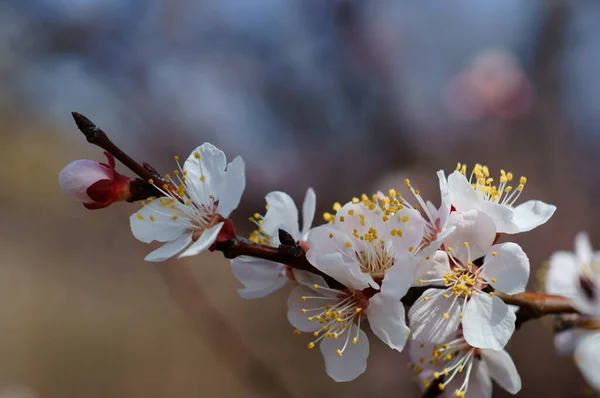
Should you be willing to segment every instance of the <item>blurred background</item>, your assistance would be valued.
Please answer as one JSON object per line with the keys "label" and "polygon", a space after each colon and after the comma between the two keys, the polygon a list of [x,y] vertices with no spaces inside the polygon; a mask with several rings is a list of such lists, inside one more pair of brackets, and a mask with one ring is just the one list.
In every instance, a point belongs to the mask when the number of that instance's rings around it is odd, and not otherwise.
{"label": "blurred background", "polygon": [[[406,176],[433,202],[438,203],[436,170],[453,170],[457,162],[484,163],[497,172],[502,168],[529,177],[522,199],[537,198],[557,205],[559,210],[545,226],[517,238],[537,270],[555,249],[571,249],[576,231],[587,230],[600,248],[597,204],[600,145],[600,1],[502,0],[428,2],[335,0],[0,0],[0,155],[4,166],[0,170],[0,398],[329,397],[419,397],[419,390],[406,366],[408,356],[392,352],[373,339],[367,372],[353,383],[336,384],[326,376],[320,352],[305,350],[306,338],[294,336],[286,318],[286,290],[255,302],[240,299],[226,260],[215,254],[155,265],[142,260],[152,248],[133,239],[127,217],[139,207],[124,203],[92,212],[61,194],[57,172],[70,161],[82,158],[103,161],[102,151],[87,144],[71,120],[70,111],[82,112],[111,135],[112,139],[138,160],[150,161],[157,170],[172,170],[172,155],[185,156],[204,141],[213,142],[232,158],[239,154],[246,160],[248,185],[241,207],[232,215],[238,229],[246,234],[252,228],[246,217],[264,208],[265,193],[284,189],[300,202],[308,186],[316,188],[319,214],[330,210],[331,203],[380,188],[401,187]],[[522,397],[581,397],[593,395],[569,359],[555,356],[549,322],[527,322],[507,346],[523,378]],[[530,288],[538,287],[533,272]],[[508,396],[498,388],[496,397]]]}

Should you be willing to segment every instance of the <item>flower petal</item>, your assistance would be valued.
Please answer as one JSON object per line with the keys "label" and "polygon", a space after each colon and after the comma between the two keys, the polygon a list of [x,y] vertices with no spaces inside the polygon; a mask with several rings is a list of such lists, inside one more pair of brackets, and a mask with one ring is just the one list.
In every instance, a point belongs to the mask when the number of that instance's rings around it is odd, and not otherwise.
{"label": "flower petal", "polygon": [[366,312],[371,328],[374,334],[390,347],[402,352],[411,330],[406,326],[404,306],[397,298],[380,293],[373,296],[369,301],[369,305]]}
{"label": "flower petal", "polygon": [[282,229],[289,233],[295,240],[299,240],[298,213],[296,205],[291,197],[287,193],[279,191],[267,193],[266,198],[268,208],[260,227],[278,243],[278,230]]}
{"label": "flower petal", "polygon": [[225,173],[226,161],[226,157],[224,153],[213,145],[205,142],[193,151],[183,165],[183,170],[186,175],[186,187],[193,201],[197,204],[206,204],[210,202],[209,195],[215,195],[215,200],[221,199],[216,196],[219,192]]}
{"label": "flower petal", "polygon": [[301,235],[297,238],[304,240],[308,237],[306,235],[311,227],[313,222],[316,209],[316,196],[315,192],[312,188],[308,188],[303,202],[302,213],[303,218]]}
{"label": "flower petal", "polygon": [[518,393],[521,389],[522,385],[521,379],[514,363],[509,354],[504,350],[487,350],[485,349],[480,351],[483,362],[486,364],[489,374],[493,380],[505,390],[513,395]]}
{"label": "flower petal", "polygon": [[[455,226],[456,229],[443,241],[446,248],[451,248],[450,255],[465,264],[470,260],[474,260],[485,255],[493,244],[496,234],[496,230],[494,222],[490,217],[481,211],[474,209],[469,210],[452,212],[449,217],[448,223],[448,227]],[[464,242],[468,242],[469,248],[465,247]]]}
{"label": "flower petal", "polygon": [[196,255],[208,249],[215,241],[220,231],[224,224],[222,221],[214,226],[208,229],[204,230],[197,241],[192,244],[189,248],[182,253],[179,257],[180,258]]}
{"label": "flower petal", "polygon": [[524,291],[529,279],[530,267],[529,259],[520,246],[511,242],[494,245],[485,257],[483,265],[480,272],[481,276],[488,280],[491,285],[498,290],[510,294],[516,294]]}
{"label": "flower petal", "polygon": [[[482,361],[474,360],[473,367],[467,389],[467,396],[471,398],[491,398],[493,389],[492,384],[486,364]],[[447,390],[452,391],[451,384]]]}
{"label": "flower petal", "polygon": [[216,198],[219,200],[218,207],[218,212],[225,218],[229,217],[232,211],[239,205],[245,186],[245,165],[241,157],[236,157],[233,161],[229,163],[221,184],[215,193]]}
{"label": "flower petal", "polygon": [[287,266],[283,264],[271,261],[259,259],[252,257],[243,256],[235,258],[231,262],[231,268],[234,275],[240,282],[244,284],[245,288],[237,290],[241,297],[246,299],[261,298],[275,291],[285,285],[289,280],[285,274]]}
{"label": "flower petal", "polygon": [[184,249],[191,243],[192,239],[192,233],[185,233],[178,238],[172,241],[166,243],[159,248],[155,250],[150,253],[145,257],[145,261],[154,262],[159,262],[164,261],[172,257],[180,252]]}
{"label": "flower petal", "polygon": [[323,277],[314,273],[297,269],[293,269],[293,274],[296,281],[300,284],[309,286],[313,286],[315,283],[320,286],[325,287],[329,287],[329,286]]}
{"label": "flower petal", "polygon": [[332,277],[346,286],[354,289],[361,290],[370,286],[378,290],[379,286],[369,274],[361,272],[360,265],[351,250],[345,247],[344,241],[350,241],[351,239],[338,230],[334,230],[330,225],[328,224],[312,229],[309,234],[309,240],[310,248],[306,254],[308,261],[319,270]]}
{"label": "flower petal", "polygon": [[[187,227],[179,220],[173,220],[172,215],[175,215],[170,207],[162,206],[159,200],[156,200],[143,207],[137,212],[130,216],[130,224],[131,230],[135,238],[145,243],[149,243],[153,241],[166,242],[174,240],[181,236],[185,231]],[[178,202],[175,202],[177,209],[184,206]]]}
{"label": "flower petal", "polygon": [[466,306],[462,322],[464,337],[468,344],[474,347],[485,349],[500,350],[504,347],[514,332],[516,317],[513,311],[499,298],[485,293],[473,293],[472,297],[468,302]]}
{"label": "flower petal", "polygon": [[[439,250],[428,260],[424,259],[417,265],[414,276],[413,286],[442,285],[442,282],[427,282],[427,280],[442,278],[446,273],[451,272],[449,257],[445,251]],[[420,283],[420,279],[425,282]]]}
{"label": "flower petal", "polygon": [[[460,322],[460,306],[458,302],[452,305],[455,296],[453,294],[448,298],[444,298],[445,290],[437,289],[428,289],[423,294],[413,305],[409,312],[409,319],[414,340],[424,341],[436,344],[443,343],[450,335],[456,331]],[[449,315],[448,320],[443,316],[444,312]]]}
{"label": "flower petal", "polygon": [[[321,312],[321,307],[330,304],[334,305],[337,301],[335,296],[330,296],[331,300],[327,299],[322,290],[317,291],[305,285],[299,285],[293,289],[287,301],[288,307],[287,317],[289,322],[297,329],[304,332],[312,332],[321,329],[322,325],[316,320],[309,321],[308,317],[312,315],[315,316]],[[324,297],[322,298],[302,300],[304,296],[309,297]]]}
{"label": "flower petal", "polygon": [[[353,380],[362,374],[366,370],[369,351],[369,344],[367,336],[362,330],[354,328],[348,328],[348,331],[337,339],[333,338],[329,338],[323,339],[320,345],[320,349],[325,361],[326,370],[329,376],[337,382],[344,382]],[[345,344],[347,346],[343,351],[343,356],[338,356],[337,349],[342,350]],[[353,337],[357,337],[357,343],[355,344],[351,341]]]}
{"label": "flower petal", "polygon": [[595,390],[600,391],[600,332],[593,332],[595,333],[590,333],[583,337],[577,347],[575,354],[575,360],[581,372],[588,382]]}
{"label": "flower petal", "polygon": [[576,257],[572,252],[560,251],[552,254],[550,258],[550,264],[545,281],[545,289],[548,293],[553,294],[562,295],[566,297],[573,298],[576,294],[576,280],[578,276],[578,265]]}
{"label": "flower petal", "polygon": [[439,186],[441,195],[441,203],[439,208],[437,211],[437,219],[439,219],[439,226],[444,229],[446,227],[447,223],[451,210],[451,199],[449,190],[449,186],[447,181],[443,170],[438,170],[437,174],[439,182]]}
{"label": "flower petal", "polygon": [[593,249],[590,242],[588,234],[584,232],[579,232],[575,238],[575,254],[579,263],[583,265],[588,265],[592,263],[594,255]]}
{"label": "flower petal", "polygon": [[[424,235],[425,221],[419,212],[411,208],[405,207],[399,210],[391,216],[387,222],[382,222],[380,225],[382,229],[375,228],[383,233],[381,238],[392,241],[396,253],[404,254],[417,248],[422,241]],[[391,234],[392,230],[398,230],[403,231],[400,233]],[[379,221],[379,217],[377,217],[376,221]]]}
{"label": "flower petal", "polygon": [[582,337],[582,329],[570,329],[565,331],[559,332],[554,335],[554,343],[556,351],[559,356],[569,356],[573,355],[581,337]]}
{"label": "flower petal", "polygon": [[458,171],[455,171],[447,177],[448,190],[451,202],[455,209],[459,211],[478,208],[480,201],[483,201],[463,174]]}
{"label": "flower petal", "polygon": [[[525,202],[514,208],[513,213],[513,218],[512,222],[518,227],[518,232],[527,232],[547,222],[554,213],[556,209],[556,206],[547,204],[538,200],[530,200]],[[505,231],[508,233],[515,233],[513,232]]]}
{"label": "flower petal", "polygon": [[384,278],[381,284],[381,293],[391,297],[397,301],[404,297],[412,284],[414,276],[417,260],[415,257],[408,253],[407,253],[402,256],[396,257],[394,265],[385,271]]}

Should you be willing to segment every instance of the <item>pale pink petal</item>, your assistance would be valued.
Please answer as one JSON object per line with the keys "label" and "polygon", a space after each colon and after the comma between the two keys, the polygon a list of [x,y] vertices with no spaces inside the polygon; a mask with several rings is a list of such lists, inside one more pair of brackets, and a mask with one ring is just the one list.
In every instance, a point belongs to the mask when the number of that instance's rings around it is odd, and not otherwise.
{"label": "pale pink petal", "polygon": [[106,179],[112,180],[112,170],[105,166],[97,162],[90,160],[78,160],[69,164],[62,169],[59,174],[59,183],[64,192],[70,196],[82,202],[87,203],[94,201],[87,195],[87,189],[92,185],[98,181]]}
{"label": "pale pink petal", "polygon": [[511,242],[493,245],[485,258],[480,274],[484,278],[497,290],[510,294],[516,294],[524,291],[528,282],[530,271],[530,266],[529,259],[520,246]]}
{"label": "pale pink petal", "polygon": [[556,333],[554,336],[554,343],[557,354],[561,356],[571,356],[573,355],[581,337],[582,337],[582,329],[570,329],[565,331]]}
{"label": "pale pink petal", "polygon": [[225,218],[229,217],[232,211],[239,205],[245,186],[245,165],[241,157],[236,157],[232,162],[227,165],[227,169],[221,184],[217,189],[215,196],[219,200],[218,207],[218,212]]}
{"label": "pale pink petal", "polygon": [[[444,282],[427,282],[427,280],[443,278],[446,273],[451,272],[449,257],[445,251],[438,250],[433,256],[428,259],[424,259],[417,265],[414,276],[413,285],[418,286],[437,285],[442,286]],[[420,283],[421,279],[425,282]]]}
{"label": "pale pink petal", "polygon": [[303,203],[302,212],[302,216],[303,220],[302,225],[302,230],[300,235],[297,239],[306,239],[306,235],[310,229],[313,222],[316,209],[316,196],[315,191],[311,188],[309,188],[306,193]]}
{"label": "pale pink petal", "polygon": [[553,294],[561,295],[572,298],[576,295],[576,282],[578,275],[578,270],[579,266],[576,257],[572,252],[560,251],[552,254],[550,258],[550,264],[545,282],[545,289],[548,293]]}
{"label": "pale pink petal", "polygon": [[180,258],[196,255],[206,250],[215,242],[218,235],[220,231],[224,224],[225,223],[221,222],[216,225],[208,229],[204,230],[197,241],[192,244],[189,248],[182,253],[179,257]]}
{"label": "pale pink petal", "polygon": [[483,361],[486,365],[490,376],[498,385],[511,394],[516,394],[521,390],[522,384],[520,376],[512,359],[508,353],[504,350],[489,350],[485,349],[480,352]]}
{"label": "pale pink petal", "polygon": [[600,392],[600,331],[588,334],[582,338],[577,347],[575,353],[575,360],[581,372],[589,384],[596,390]]}
{"label": "pale pink petal", "polygon": [[373,333],[386,344],[393,349],[402,351],[410,333],[410,329],[407,326],[405,320],[405,312],[403,304],[397,298],[378,293],[373,296],[369,301],[369,305],[366,312]]}
{"label": "pale pink petal", "polygon": [[[443,343],[451,335],[456,332],[460,321],[460,306],[462,298],[452,305],[455,296],[451,293],[448,298],[444,298],[445,291],[440,289],[428,289],[423,294],[413,305],[408,314],[413,337],[416,340],[434,343]],[[444,312],[449,315],[448,320],[443,316]]]}
{"label": "pale pink petal", "polygon": [[[344,382],[353,380],[362,374],[366,370],[369,353],[369,344],[367,336],[363,331],[356,328],[348,328],[346,332],[336,339],[334,338],[326,338],[321,341],[320,348],[325,361],[326,371],[329,376],[337,382]],[[343,352],[343,356],[337,355],[337,349],[342,350],[345,344],[346,346]],[[353,344],[352,338],[358,336],[356,344]]]}
{"label": "pale pink petal", "polygon": [[513,213],[513,223],[517,225],[518,229],[518,232],[527,232],[547,222],[554,213],[556,209],[556,206],[550,205],[538,200],[531,200],[521,204],[514,208]]}
{"label": "pale pink petal", "polygon": [[395,262],[393,266],[385,271],[384,278],[381,284],[381,292],[391,297],[397,301],[404,297],[412,284],[417,260],[408,252],[402,256],[395,257]]}
{"label": "pale pink petal", "polygon": [[500,350],[504,347],[512,335],[515,329],[515,323],[516,317],[513,311],[499,298],[485,293],[477,293],[475,292],[467,303],[462,322],[464,337],[468,344],[474,347],[485,349]]}
{"label": "pale pink petal", "polygon": [[[174,240],[181,236],[185,232],[187,227],[180,217],[176,221],[171,217],[175,214],[170,207],[162,206],[157,199],[143,207],[137,212],[130,216],[130,224],[131,230],[135,238],[145,243],[149,243],[153,241],[166,242]],[[176,201],[177,210],[182,209],[183,205]]]}
{"label": "pale pink petal", "polygon": [[[448,222],[448,227],[454,226],[455,230],[443,241],[446,249],[450,248],[450,255],[465,264],[470,260],[474,260],[485,255],[493,244],[496,234],[496,228],[493,220],[482,211],[471,209],[471,210],[451,212]],[[468,241],[468,248],[463,244]]]}
{"label": "pale pink petal", "polygon": [[172,241],[166,243],[159,248],[148,254],[145,258],[146,261],[153,262],[159,262],[164,261],[172,257],[180,252],[184,249],[191,243],[192,239],[192,233],[185,233],[178,238]]}
{"label": "pale pink petal", "polygon": [[245,288],[237,290],[242,298],[251,299],[264,297],[282,287],[289,281],[285,274],[287,266],[274,262],[246,256],[242,256],[236,258],[231,261],[231,268],[234,275],[240,282],[244,284]]}

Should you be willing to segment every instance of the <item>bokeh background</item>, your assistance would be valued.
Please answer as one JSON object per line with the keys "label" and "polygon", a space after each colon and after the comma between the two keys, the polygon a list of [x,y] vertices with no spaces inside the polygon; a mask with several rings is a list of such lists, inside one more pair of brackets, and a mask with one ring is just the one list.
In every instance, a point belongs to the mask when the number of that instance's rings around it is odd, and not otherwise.
{"label": "bokeh background", "polygon": [[[331,203],[380,188],[399,187],[406,176],[432,201],[438,202],[436,170],[453,170],[457,161],[488,164],[493,171],[503,168],[529,178],[522,199],[536,198],[558,205],[558,211],[548,224],[515,239],[523,246],[536,270],[556,249],[570,249],[575,232],[586,229],[600,248],[597,205],[600,145],[600,1],[509,0],[403,1],[313,0],[0,0],[0,284],[0,398],[327,397],[419,397],[419,391],[406,367],[408,356],[392,352],[374,339],[367,372],[353,383],[336,384],[326,376],[320,352],[305,350],[306,338],[294,336],[286,318],[286,290],[261,300],[243,301],[235,291],[240,286],[229,271],[229,264],[216,253],[155,265],[142,260],[151,247],[136,241],[129,232],[128,217],[138,205],[122,204],[91,212],[61,194],[56,175],[66,163],[81,158],[103,160],[101,151],[87,144],[72,122],[71,110],[87,115],[135,158],[151,162],[159,170],[172,170],[172,155],[185,156],[205,140],[216,144],[231,157],[240,154],[247,163],[248,187],[240,208],[232,216],[239,230],[246,233],[252,228],[246,217],[263,208],[265,193],[284,189],[300,202],[309,185],[318,193],[318,214],[330,210]],[[522,397],[582,397],[592,395],[569,358],[559,358],[554,354],[550,324],[538,321],[525,324],[508,345],[523,379]],[[538,287],[534,275],[529,287]]]}

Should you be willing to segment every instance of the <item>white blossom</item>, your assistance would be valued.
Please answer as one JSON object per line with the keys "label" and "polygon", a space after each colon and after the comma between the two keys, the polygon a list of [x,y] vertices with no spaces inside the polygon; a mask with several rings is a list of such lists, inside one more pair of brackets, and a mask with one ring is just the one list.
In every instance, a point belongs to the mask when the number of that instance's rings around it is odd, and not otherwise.
{"label": "white blossom", "polygon": [[209,248],[216,240],[225,222],[223,222],[238,205],[245,186],[244,163],[239,156],[227,165],[225,154],[211,144],[205,142],[193,152],[185,162],[183,168],[178,164],[178,170],[174,171],[175,176],[172,181],[177,185],[177,192],[170,192],[167,187],[157,187],[165,196],[156,200],[148,199],[148,203],[144,203],[142,209],[130,217],[131,230],[135,237],[142,242],[149,243],[153,241],[166,242],[163,246],[152,252],[146,257],[146,261],[163,261],[181,252],[179,258],[198,254]]}
{"label": "white blossom", "polygon": [[557,208],[538,200],[530,200],[517,206],[515,204],[527,182],[526,177],[521,177],[515,189],[511,184],[514,174],[501,170],[500,177],[497,185],[491,177],[487,166],[476,164],[468,179],[466,175],[466,166],[459,163],[456,171],[449,175],[448,180],[449,193],[452,205],[458,211],[476,209],[485,213],[493,219],[498,233],[506,233],[511,234],[529,231],[547,222]]}
{"label": "white blossom", "polygon": [[[299,223],[298,210],[292,198],[286,193],[277,191],[266,194],[267,211],[264,217],[256,213],[252,219],[257,225],[258,229],[252,233],[250,239],[255,242],[275,247],[279,246],[278,230],[281,229],[287,232],[297,241],[306,240],[314,218],[316,203],[316,196],[313,189],[309,188],[304,199],[302,211],[303,220],[301,229]],[[232,272],[237,279],[244,284],[245,288],[238,290],[241,296],[248,299],[264,297],[282,287],[293,278],[292,270],[287,265],[267,260],[246,256],[236,257],[231,262]]]}
{"label": "white blossom", "polygon": [[[463,212],[452,212],[448,224],[457,228],[443,241],[446,253],[438,251],[432,258],[420,264],[416,272],[418,283],[424,286],[436,286],[426,290],[410,309],[409,314],[411,329],[416,340],[439,344],[449,338],[461,324],[467,342],[474,347],[497,350],[502,349],[514,332],[516,316],[501,299],[495,296],[496,291],[512,294],[524,291],[529,277],[529,260],[518,244],[511,243],[493,244],[496,233],[494,221],[482,212],[474,209]],[[483,256],[482,266],[476,265],[473,261]]]}
{"label": "white blossom", "polygon": [[457,337],[451,341],[441,344],[431,344],[412,341],[409,346],[409,351],[413,363],[412,368],[419,376],[423,388],[436,388],[443,391],[444,396],[461,397],[475,397],[488,398],[492,396],[492,380],[509,393],[514,395],[520,391],[522,384],[517,370],[509,354],[504,350],[494,350],[477,348],[468,344],[463,337]]}

